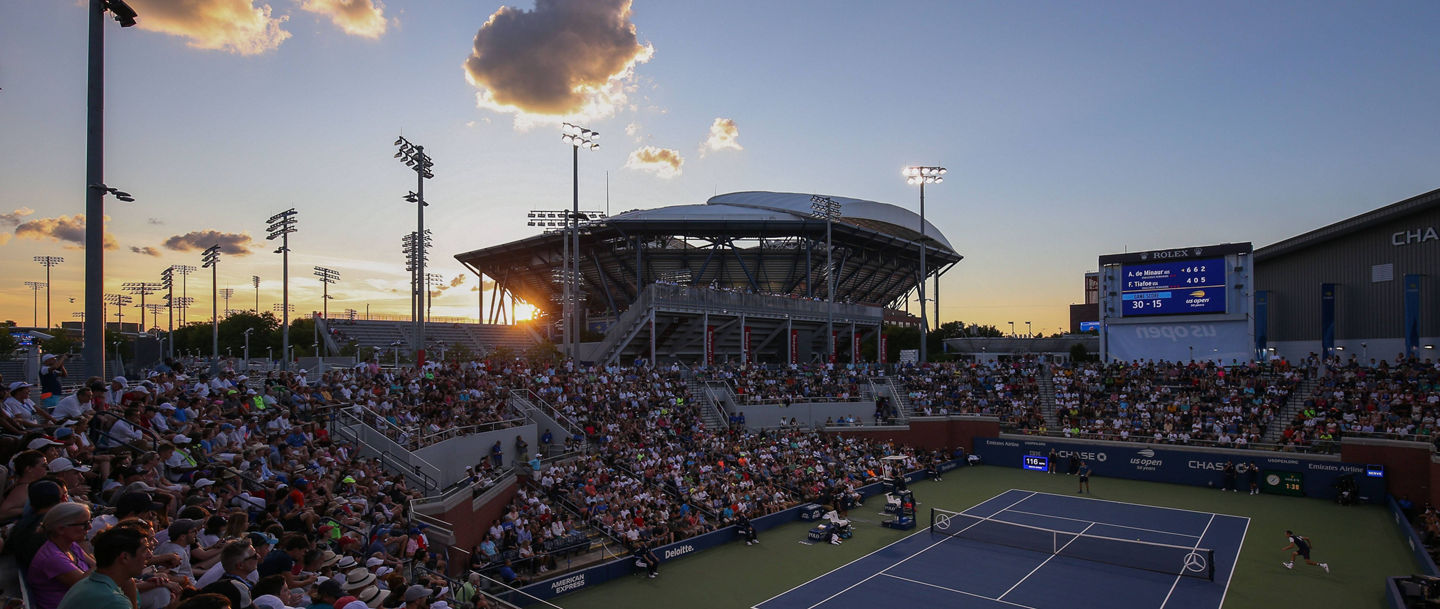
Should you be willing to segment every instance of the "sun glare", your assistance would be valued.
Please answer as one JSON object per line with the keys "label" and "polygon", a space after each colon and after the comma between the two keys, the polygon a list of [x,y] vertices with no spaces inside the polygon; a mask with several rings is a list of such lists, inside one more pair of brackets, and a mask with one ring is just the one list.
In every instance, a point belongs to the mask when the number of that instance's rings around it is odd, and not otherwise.
{"label": "sun glare", "polygon": [[514,317],[516,321],[528,321],[534,319],[538,313],[538,309],[532,305],[521,303],[517,303],[514,307]]}

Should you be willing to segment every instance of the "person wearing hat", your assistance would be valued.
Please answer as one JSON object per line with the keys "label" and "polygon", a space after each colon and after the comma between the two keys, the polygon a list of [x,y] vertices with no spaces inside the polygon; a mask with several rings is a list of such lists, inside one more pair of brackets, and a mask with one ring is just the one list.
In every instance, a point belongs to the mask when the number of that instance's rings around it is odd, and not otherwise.
{"label": "person wearing hat", "polygon": [[321,582],[315,586],[310,595],[312,600],[306,609],[335,609],[335,603],[344,593],[343,587],[340,581],[332,578]]}
{"label": "person wearing hat", "polygon": [[66,489],[74,497],[81,500],[88,500],[90,490],[84,479],[84,473],[91,471],[90,467],[75,462],[67,457],[62,457],[49,461],[48,468],[50,475],[58,479],[65,484]]}
{"label": "person wearing hat", "polygon": [[403,600],[405,609],[422,609],[426,606],[426,602],[431,595],[431,590],[419,585],[411,585],[405,590]]}
{"label": "person wearing hat", "polygon": [[41,409],[37,409],[35,404],[30,398],[33,385],[22,381],[17,381],[9,384],[10,396],[3,401],[3,413],[11,420],[24,429],[34,429],[42,427],[41,419],[50,424],[55,423],[49,413]]}
{"label": "person wearing hat", "polygon": [[69,588],[85,577],[95,565],[95,559],[82,547],[90,519],[89,508],[80,504],[65,502],[52,507],[46,514],[42,524],[47,540],[40,548],[30,562],[26,574],[31,590],[31,599],[34,609],[55,609]]}
{"label": "person wearing hat", "polygon": [[376,576],[364,567],[357,567],[345,573],[345,583],[343,587],[347,593],[356,593],[373,584],[376,580]]}
{"label": "person wearing hat", "polygon": [[377,586],[372,585],[362,590],[356,594],[357,600],[364,603],[370,609],[379,609],[386,596],[382,590]]}
{"label": "person wearing hat", "polygon": [[64,390],[61,385],[61,379],[68,376],[68,372],[65,368],[65,363],[69,355],[46,354],[42,358],[42,364],[38,373],[39,384],[42,392],[42,404],[46,410],[52,409],[60,400]]}

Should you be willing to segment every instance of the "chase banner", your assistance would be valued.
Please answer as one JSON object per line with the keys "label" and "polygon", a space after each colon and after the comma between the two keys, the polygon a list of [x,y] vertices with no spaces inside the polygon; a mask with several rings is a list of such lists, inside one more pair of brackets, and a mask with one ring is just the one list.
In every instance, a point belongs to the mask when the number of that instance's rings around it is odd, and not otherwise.
{"label": "chase banner", "polygon": [[[986,464],[1020,468],[1025,456],[1048,456],[1051,448],[1057,451],[1057,471],[1065,474],[1071,454],[1085,461],[1099,478],[1110,477],[1221,488],[1224,481],[1224,467],[1227,461],[1233,462],[1238,469],[1247,470],[1252,462],[1259,471],[1257,482],[1263,492],[1333,499],[1336,495],[1336,483],[1344,476],[1356,482],[1361,500],[1378,504],[1385,500],[1386,490],[1383,478],[1367,477],[1365,465],[1345,463],[1300,454],[1260,451],[1240,453],[1200,448],[1135,443],[1046,440],[1017,438],[975,438],[975,451]],[[1250,472],[1244,471],[1238,476],[1237,487],[1248,490]]]}

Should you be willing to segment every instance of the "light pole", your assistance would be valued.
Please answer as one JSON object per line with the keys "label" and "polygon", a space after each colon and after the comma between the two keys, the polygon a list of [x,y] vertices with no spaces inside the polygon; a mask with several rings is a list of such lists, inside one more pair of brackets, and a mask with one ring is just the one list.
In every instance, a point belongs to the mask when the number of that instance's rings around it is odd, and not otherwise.
{"label": "light pole", "polygon": [[259,295],[260,277],[257,275],[252,275],[252,283],[255,293],[255,306],[253,310],[258,316],[259,310]]}
{"label": "light pole", "polygon": [[1009,321],[1008,323],[1010,327],[1010,337],[1016,337],[1015,330],[1015,321]]}
{"label": "light pole", "polygon": [[173,293],[173,282],[174,266],[162,270],[160,286],[168,292],[165,297],[166,303],[166,307],[169,313],[169,321],[167,333],[167,349],[168,357],[173,359],[174,355],[174,342],[173,338],[174,324],[174,311],[176,303]]}
{"label": "light pole", "polygon": [[89,374],[106,378],[105,369],[103,268],[104,254],[104,194],[112,194],[122,201],[134,201],[130,194],[104,186],[104,111],[104,31],[105,13],[110,12],[122,28],[136,25],[137,13],[122,0],[89,0],[87,91],[87,135],[85,229],[85,281],[84,308],[86,312],[83,353],[90,367]]}
{"label": "light pole", "polygon": [[833,251],[832,228],[833,220],[841,216],[841,205],[828,196],[812,195],[811,200],[812,215],[826,220],[826,264],[827,308],[826,351],[830,362],[835,363],[833,315],[835,291],[835,277],[836,273],[833,267]]}
{"label": "light pole", "polygon": [[609,216],[605,212],[597,210],[582,210],[578,212],[563,209],[559,210],[532,210],[527,213],[527,226],[542,228],[544,234],[557,233],[562,235],[562,268],[552,273],[552,279],[561,285],[561,296],[557,299],[562,305],[562,351],[568,351],[569,337],[569,309],[566,303],[574,299],[565,296],[569,290],[572,274],[570,268],[570,241],[568,237],[568,229],[571,216],[588,221],[601,220]]}
{"label": "light pole", "polygon": [[244,342],[243,347],[243,355],[247,370],[249,366],[249,339],[255,328],[251,328],[248,328],[242,333]]}
{"label": "light pole", "polygon": [[927,360],[928,322],[925,309],[925,298],[924,285],[927,274],[926,267],[926,253],[928,248],[925,243],[925,184],[943,183],[943,176],[947,171],[944,167],[928,166],[908,166],[901,172],[907,179],[908,184],[919,185],[920,236],[919,279],[917,283],[917,294],[920,302],[921,324],[921,336],[919,352],[919,362],[924,364]]}
{"label": "light pole", "polygon": [[433,298],[434,294],[431,288],[444,280],[442,275],[434,273],[427,273],[425,276],[425,294],[426,298],[425,319],[429,320],[433,303]]}
{"label": "light pole", "polygon": [[142,307],[152,314],[152,327],[158,327],[158,313],[167,306],[161,304],[149,304]]}
{"label": "light pole", "polygon": [[[296,231],[296,211],[293,207],[285,211],[276,214],[267,219],[267,240],[281,239],[281,246],[274,252],[282,254],[282,301],[281,305],[282,319],[282,357],[288,352],[289,344],[289,331],[288,316],[291,309],[288,299],[288,235]],[[282,371],[288,370],[288,360],[280,366]],[[255,281],[257,286],[257,307],[258,305],[258,281]]]}
{"label": "light pole", "polygon": [[340,276],[338,271],[324,267],[315,266],[314,273],[322,283],[322,288],[323,292],[322,299],[322,317],[328,321],[328,300],[332,298],[328,294],[328,285],[338,282]]}
{"label": "light pole", "polygon": [[572,212],[567,219],[568,238],[570,256],[567,262],[567,275],[566,294],[562,309],[566,318],[565,327],[570,342],[567,355],[573,359],[577,357],[578,345],[580,341],[580,314],[579,247],[578,170],[578,151],[582,148],[597,151],[599,132],[569,123],[564,123],[562,129],[562,142],[572,147]]}
{"label": "light pole", "polygon": [[172,265],[173,272],[178,273],[182,275],[182,297],[180,305],[182,326],[188,322],[188,305],[193,304],[193,300],[188,297],[188,275],[199,270],[197,267],[190,265]]}
{"label": "light pole", "polygon": [[[279,313],[288,321],[288,314],[296,310],[294,305],[279,303],[272,304],[272,311]],[[290,350],[289,341],[289,330],[288,323],[284,323],[281,328],[282,336],[282,360]],[[284,370],[288,369],[288,361],[287,361],[281,369]]]}
{"label": "light pole", "polygon": [[223,288],[219,290],[219,296],[224,299],[225,305],[223,310],[228,317],[232,312],[229,306],[229,301],[235,292],[235,288]]}
{"label": "light pole", "polygon": [[46,268],[46,280],[45,280],[47,295],[47,328],[52,327],[51,314],[51,274],[50,269],[55,266],[65,261],[62,257],[54,256],[36,256],[32,259]]}
{"label": "light pole", "polygon": [[202,252],[202,268],[211,268],[212,274],[212,366],[218,365],[219,356],[218,351],[218,264],[220,252],[220,247],[217,243]]}
{"label": "light pole", "polygon": [[117,310],[117,323],[118,325],[117,332],[123,332],[123,313],[124,307],[129,305],[133,300],[131,297],[119,294],[105,294],[103,302],[116,306]]}
{"label": "light pole", "polygon": [[413,316],[416,360],[417,367],[423,359],[425,337],[424,330],[425,320],[420,309],[425,265],[424,246],[428,236],[424,228],[424,208],[429,205],[424,199],[423,188],[424,180],[433,178],[433,161],[424,151],[423,146],[413,144],[402,136],[397,138],[394,143],[398,148],[394,156],[417,173],[417,190],[405,196],[405,200],[416,204],[417,212],[417,227],[415,233],[421,241],[421,253],[417,258],[417,263],[413,272],[413,285],[414,312]]}
{"label": "light pole", "polygon": [[1031,321],[1026,321],[1025,323],[1027,327],[1027,337],[1032,338],[1034,337],[1031,324]]}
{"label": "light pole", "polygon": [[412,312],[412,332],[414,321],[424,316],[420,296],[422,290],[419,276],[416,271],[428,260],[428,252],[432,244],[431,230],[426,229],[423,240],[417,243],[416,237],[417,233],[413,231],[402,237],[402,251],[406,257],[406,269],[411,275],[410,291]]}
{"label": "light pole", "polygon": [[142,282],[126,282],[121,285],[122,290],[139,295],[140,299],[140,308],[143,312],[139,315],[140,319],[140,330],[142,334],[146,331],[143,325],[143,313],[147,308],[145,304],[146,296],[159,291],[161,285],[156,283]]}
{"label": "light pole", "polygon": [[38,291],[47,287],[47,282],[29,281],[25,281],[24,285],[32,289],[32,327],[38,327]]}

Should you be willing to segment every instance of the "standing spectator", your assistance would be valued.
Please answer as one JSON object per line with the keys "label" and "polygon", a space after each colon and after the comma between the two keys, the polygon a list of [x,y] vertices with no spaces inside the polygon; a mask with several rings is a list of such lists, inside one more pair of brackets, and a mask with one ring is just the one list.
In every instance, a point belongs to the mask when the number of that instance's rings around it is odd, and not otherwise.
{"label": "standing spectator", "polygon": [[95,567],[91,573],[70,587],[59,604],[57,609],[132,609],[140,603],[135,589],[134,578],[141,576],[152,556],[150,536],[135,527],[112,527],[100,533],[93,540]]}
{"label": "standing spectator", "polygon": [[90,510],[85,505],[67,502],[56,505],[47,512],[42,524],[47,540],[30,562],[27,574],[34,609],[55,609],[70,588],[83,579],[95,567],[95,559],[86,552],[81,544],[85,539],[90,517]]}
{"label": "standing spectator", "polygon": [[57,356],[53,354],[47,354],[42,359],[42,364],[38,374],[42,396],[41,404],[47,411],[52,410],[62,397],[63,391],[61,384],[61,379],[69,375],[64,365],[68,357],[67,355]]}

